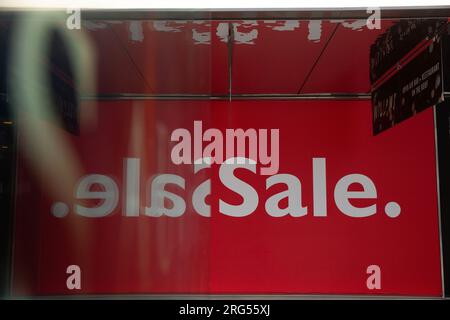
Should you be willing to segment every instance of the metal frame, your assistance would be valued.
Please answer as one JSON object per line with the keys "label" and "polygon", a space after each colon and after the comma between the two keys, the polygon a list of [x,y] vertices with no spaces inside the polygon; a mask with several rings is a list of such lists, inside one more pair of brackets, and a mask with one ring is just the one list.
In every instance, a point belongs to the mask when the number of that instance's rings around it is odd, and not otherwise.
{"label": "metal frame", "polygon": [[148,94],[126,93],[112,93],[110,94],[101,94],[81,97],[84,100],[101,100],[99,101],[112,100],[370,100],[371,95],[366,93],[325,93],[303,94],[225,94],[221,95],[207,94]]}
{"label": "metal frame", "polygon": [[[367,15],[365,8],[350,10],[321,9],[315,10],[276,10],[224,11],[218,10],[182,11],[114,10],[103,11],[91,10],[83,10],[83,19],[92,20],[197,20],[220,20],[224,21],[241,20],[294,20],[335,19],[366,19]],[[247,100],[370,100],[370,93],[326,93],[304,94],[279,94],[275,93],[259,94],[232,94],[231,74],[232,54],[229,54],[229,94],[218,95],[210,94],[186,94],[182,93],[164,94],[113,93],[82,97],[82,99],[89,100],[111,101],[120,100]],[[374,300],[383,299],[441,299],[437,297],[401,296],[334,295],[268,294],[175,294],[153,295],[135,295],[110,294],[106,295],[39,296],[33,296],[34,299],[87,299],[167,299],[240,299],[244,300],[251,299],[284,299],[288,300],[307,299],[347,300],[352,299]],[[433,8],[402,8],[382,10],[382,19],[437,18],[450,16],[450,6]],[[4,11],[0,10],[0,18],[14,17],[22,11]],[[439,184],[439,173],[437,177],[438,188],[439,224],[441,211]],[[232,41],[229,41],[229,53],[232,53]],[[442,263],[442,238],[440,238],[441,256]],[[439,166],[437,160],[435,169],[439,172]],[[233,35],[231,31],[228,40],[232,40]],[[444,97],[450,97],[450,92],[446,92]],[[446,297],[443,283],[443,294],[442,298]],[[435,123],[436,127],[436,110],[434,110]],[[442,271],[442,280],[444,284],[444,275]],[[436,139],[436,153],[438,152]],[[434,137],[437,139],[437,130]]]}
{"label": "metal frame", "polygon": [[[342,8],[341,10],[336,8],[316,8],[300,9],[296,8],[288,9],[245,9],[239,10],[223,9],[205,9],[199,10],[189,9],[159,10],[137,9],[83,9],[82,12],[83,19],[92,20],[221,20],[225,21],[234,20],[305,20],[328,19],[364,19],[368,17],[367,8],[363,7],[359,8]],[[450,16],[450,5],[448,6],[420,7],[401,7],[381,8],[381,15],[383,19],[400,19],[423,18],[442,18]],[[28,10],[22,9],[2,9],[0,4],[0,18],[13,16]]]}
{"label": "metal frame", "polygon": [[[407,296],[401,295],[397,296],[391,295],[327,295],[312,294],[310,295],[302,294],[172,294],[133,294],[129,295],[125,294],[97,295],[65,295],[43,296],[21,297],[12,297],[12,299],[23,300],[29,300],[30,298],[38,300],[83,300],[87,299],[98,300],[184,300],[352,300],[356,299],[363,300],[443,300],[439,297],[419,296]],[[443,299],[449,300],[448,297]]]}

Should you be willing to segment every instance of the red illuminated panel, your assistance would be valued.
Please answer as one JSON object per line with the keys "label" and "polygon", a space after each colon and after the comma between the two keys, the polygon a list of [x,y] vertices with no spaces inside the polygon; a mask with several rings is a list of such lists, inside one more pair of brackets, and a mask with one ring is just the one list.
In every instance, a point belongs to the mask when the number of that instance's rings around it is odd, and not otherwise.
{"label": "red illuminated panel", "polygon": [[[228,90],[228,76],[227,35],[228,29],[227,24],[213,21],[166,21],[156,20],[154,21],[141,21],[125,22],[113,25],[114,31],[140,71],[151,89],[149,93],[158,94],[226,94]],[[222,38],[217,35],[218,29],[222,30],[223,36]]]}
{"label": "red illuminated panel", "polygon": [[148,93],[150,89],[140,73],[140,70],[130,58],[125,48],[120,42],[118,38],[114,33],[111,23],[103,21],[86,21],[82,30],[87,30],[87,34],[91,41],[93,53],[95,54],[96,71],[97,87],[97,92],[100,94],[123,93]]}
{"label": "red illuminated panel", "polygon": [[387,28],[393,23],[392,21],[382,20],[381,29],[377,29],[369,30],[365,24],[366,20],[358,20],[345,22],[340,24],[335,34],[312,72],[301,92],[302,93],[368,93],[370,90],[369,71],[370,47],[375,41],[378,36],[384,33]]}
{"label": "red illuminated panel", "polygon": [[[122,195],[112,215],[99,219],[78,216],[73,214],[76,203],[73,198],[60,199],[51,188],[61,183],[50,169],[44,182],[37,179],[32,169],[36,162],[26,162],[22,157],[18,172],[19,176],[15,257],[14,294],[21,295],[68,294],[66,286],[66,267],[73,264],[79,265],[83,272],[83,287],[78,293],[192,293],[209,291],[209,221],[192,213],[176,219],[167,217],[157,218],[141,217],[124,217],[121,212],[125,205]],[[124,158],[139,158],[141,162],[141,197],[140,210],[149,205],[150,198],[147,192],[148,180],[156,173],[172,173],[188,177],[193,174],[191,166],[176,166],[170,163],[170,134],[175,128],[188,126],[196,119],[202,118],[208,126],[210,107],[207,102],[176,102],[157,104],[151,101],[144,104],[128,102],[99,103],[98,121],[94,127],[81,133],[80,137],[75,137],[59,129],[60,138],[75,151],[75,163],[79,166],[78,179],[90,174],[108,175],[119,185],[121,196],[125,190]],[[58,218],[52,215],[52,206],[59,201],[68,204],[70,211],[66,217]],[[78,181],[70,181],[69,189],[75,192]],[[181,117],[172,117],[183,110],[190,110]],[[42,127],[53,128],[48,122]],[[94,206],[99,205],[94,201],[87,204]],[[67,166],[67,171],[74,169]],[[176,187],[174,192],[181,191]]]}
{"label": "red illuminated panel", "polygon": [[[266,176],[258,176],[244,169],[239,172],[240,178],[256,187],[259,197],[259,204],[255,213],[246,217],[232,219],[218,213],[212,221],[211,236],[211,287],[214,292],[225,293],[291,293],[314,294],[379,294],[433,296],[441,296],[440,255],[436,187],[433,113],[431,109],[391,130],[377,136],[371,134],[371,102],[324,102],[320,101],[290,102],[234,102],[231,108],[231,119],[227,126],[234,128],[280,128],[280,173],[292,174],[300,179],[303,205],[309,211],[305,216],[274,218],[265,213],[265,201],[272,195],[286,190],[286,186],[276,186],[266,191]],[[365,175],[373,181],[377,191],[377,200],[352,199],[353,206],[363,207],[376,204],[376,215],[364,218],[347,217],[339,210],[334,199],[334,187],[343,176],[356,173]],[[326,158],[327,217],[315,217],[313,200],[313,158]],[[367,269],[371,265],[379,266],[383,275],[381,290],[369,290],[366,285]],[[243,200],[216,180],[214,194],[229,203],[238,204]],[[392,219],[384,212],[387,202],[397,202],[401,208],[400,216]],[[281,207],[287,206],[287,201],[283,199]],[[361,186],[355,186],[355,190],[361,190]]]}
{"label": "red illuminated panel", "polygon": [[[243,101],[239,102],[211,101],[151,101],[139,102],[121,101],[98,104],[98,118],[95,126],[75,137],[59,129],[60,137],[73,150],[78,169],[75,180],[62,185],[53,171],[58,159],[46,175],[35,174],[36,161],[25,160],[24,135],[20,135],[21,156],[19,160],[15,230],[13,295],[39,295],[170,293],[266,293],[441,296],[441,285],[435,163],[433,113],[430,109],[388,131],[376,136],[371,133],[370,101]],[[258,164],[255,172],[238,168],[234,175],[257,191],[257,206],[254,212],[242,217],[226,216],[219,207],[219,200],[238,206],[244,199],[227,187],[219,177],[219,164],[195,174],[191,164],[177,165],[171,161],[171,132],[183,127],[193,134],[193,120],[201,120],[204,128],[216,128],[224,132],[226,128],[279,129],[279,174],[289,174],[301,183],[301,203],[306,209],[303,215],[275,217],[268,214],[266,203],[269,197],[287,189],[282,183],[266,190],[266,176],[260,174]],[[108,176],[118,186],[118,200],[111,213],[103,217],[88,217],[80,215],[75,206],[96,207],[98,202],[80,200],[75,196],[79,179],[93,174]],[[162,173],[175,175],[185,180],[185,188],[172,185],[166,190],[183,198],[186,206],[180,217],[145,216],[145,208],[151,205],[151,180]],[[356,218],[344,213],[338,205],[334,192],[339,181],[350,174],[365,175],[377,189],[375,199],[351,199],[349,203],[358,208],[377,205],[374,215]],[[127,216],[125,202],[127,195],[125,158],[140,159],[138,216]],[[315,216],[312,158],[325,158],[326,216]],[[207,179],[211,179],[212,193],[206,200],[211,206],[211,217],[199,216],[192,202],[193,191]],[[82,269],[82,285],[80,290],[68,290],[66,267],[77,264]],[[367,286],[367,267],[377,265],[381,271],[381,288],[369,290]],[[400,215],[393,217],[387,216],[386,204],[394,202],[401,207]],[[62,215],[55,215],[54,204],[64,202],[69,210]],[[67,199],[59,198],[57,190],[67,188],[71,191]],[[349,191],[361,191],[361,184],[349,185]],[[52,126],[43,122],[41,130]],[[284,208],[288,200],[282,200],[280,206]]]}
{"label": "red illuminated panel", "polygon": [[[137,20],[133,21],[87,21],[84,27],[92,37],[98,64],[98,90],[99,94],[124,93],[167,94],[202,94],[225,95],[229,93],[229,57],[232,61],[232,92],[236,94],[255,93],[297,94],[301,88],[301,93],[360,93],[369,91],[368,65],[370,45],[393,22],[384,20],[380,29],[369,30],[365,25],[365,20],[349,21],[294,20],[284,21],[236,21],[232,22],[208,21],[154,21]],[[228,28],[234,29],[232,49],[228,47]]]}
{"label": "red illuminated panel", "polygon": [[303,21],[292,20],[290,21],[256,21],[234,22],[235,38],[233,49],[233,68],[232,72],[233,78],[232,84],[234,93],[266,93],[297,94],[309,71],[312,67],[337,24],[319,20]]}

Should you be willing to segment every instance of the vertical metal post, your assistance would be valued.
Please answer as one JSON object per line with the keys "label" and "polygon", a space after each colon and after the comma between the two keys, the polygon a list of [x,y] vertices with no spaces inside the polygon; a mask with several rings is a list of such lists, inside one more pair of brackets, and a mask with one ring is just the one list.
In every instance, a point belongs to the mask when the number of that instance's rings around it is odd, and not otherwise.
{"label": "vertical metal post", "polygon": [[228,90],[229,96],[229,101],[231,101],[232,97],[232,73],[233,55],[234,35],[234,30],[233,23],[229,21],[228,26],[228,40],[227,44],[228,50],[228,68],[229,86]]}

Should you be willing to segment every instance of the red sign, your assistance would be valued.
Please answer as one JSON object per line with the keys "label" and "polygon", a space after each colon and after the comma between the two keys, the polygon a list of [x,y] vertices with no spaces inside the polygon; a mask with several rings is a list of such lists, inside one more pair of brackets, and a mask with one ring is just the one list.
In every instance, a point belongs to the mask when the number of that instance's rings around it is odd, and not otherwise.
{"label": "red sign", "polygon": [[[39,127],[55,134],[61,156],[54,156],[51,142],[33,150],[24,117],[20,138],[21,154],[19,161],[14,256],[13,295],[132,294],[184,293],[389,295],[438,296],[442,295],[433,113],[430,109],[388,131],[376,136],[371,135],[371,101],[119,101],[97,103],[97,119],[77,137],[43,121]],[[240,152],[239,145],[231,146],[228,137],[239,133],[250,147]],[[79,289],[68,286],[74,267],[79,271],[80,281]],[[206,155],[218,160],[210,166],[192,164]],[[224,163],[234,151],[237,157],[252,159],[246,162]]]}

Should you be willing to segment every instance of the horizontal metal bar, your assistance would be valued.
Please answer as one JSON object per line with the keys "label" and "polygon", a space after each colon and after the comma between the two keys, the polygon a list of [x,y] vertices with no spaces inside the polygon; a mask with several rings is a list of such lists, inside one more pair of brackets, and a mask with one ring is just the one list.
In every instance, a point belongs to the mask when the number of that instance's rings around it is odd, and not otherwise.
{"label": "horizontal metal bar", "polygon": [[[263,20],[271,19],[278,20],[303,20],[326,19],[366,19],[368,16],[366,8],[338,10],[334,9],[318,9],[298,10],[294,9],[278,10],[263,9],[257,10],[218,10],[214,11],[210,10],[186,10],[148,11],[142,10],[138,11],[128,10],[103,12],[95,11],[89,11],[84,14],[85,18],[90,19],[111,19],[113,20],[127,18],[142,20],[155,20],[159,19],[168,20]],[[431,18],[446,17],[450,16],[450,5],[449,7],[423,8],[382,9],[381,14],[382,18],[390,19],[403,18]]]}
{"label": "horizontal metal bar", "polygon": [[[237,94],[231,95],[232,100],[313,100],[317,99],[322,100],[371,100],[371,94],[361,93],[352,94],[338,93],[317,93],[315,94]],[[118,94],[101,94],[81,97],[81,100],[229,100],[230,96],[226,95],[189,94],[164,94],[166,95],[158,94]],[[450,92],[444,92],[444,98],[450,98]],[[7,99],[8,95],[5,93],[0,93],[0,96]]]}
{"label": "horizontal metal bar", "polygon": [[231,96],[231,100],[318,100],[316,99],[325,100],[366,100],[370,99],[370,94],[362,93],[351,94],[343,93],[326,93],[304,94],[242,94],[222,95],[194,94],[130,94],[123,93],[119,94],[102,94],[91,96],[85,96],[81,98],[87,100],[229,100]]}
{"label": "horizontal metal bar", "polygon": [[[339,10],[335,8],[281,9],[226,9],[222,10],[218,9],[186,9],[162,10],[140,9],[82,9],[83,19],[90,20],[220,20],[224,21],[231,20],[304,20],[327,19],[365,19],[369,16],[365,8],[347,8]],[[450,16],[450,6],[436,6],[432,7],[402,7],[381,9],[381,17],[384,19],[402,19],[425,18],[442,18]],[[0,5],[0,17],[7,17],[25,11],[24,9],[2,9]]]}
{"label": "horizontal metal bar", "polygon": [[10,297],[13,299],[38,299],[42,300],[53,299],[94,299],[92,300],[99,299],[103,300],[108,299],[145,300],[319,300],[351,300],[355,299],[368,300],[384,300],[388,299],[399,300],[415,300],[419,299],[438,300],[442,300],[442,297],[417,296],[393,295],[323,295],[317,294],[313,295],[291,294],[206,294],[123,294],[118,294],[86,295],[82,295],[66,295],[46,296]]}
{"label": "horizontal metal bar", "polygon": [[[365,93],[355,93],[351,94],[347,93],[313,93],[311,94],[232,94],[231,96],[231,100],[371,100],[371,94]],[[90,96],[85,96],[80,99],[85,100],[230,100],[230,95],[219,95],[197,94],[141,94],[119,93],[114,93],[112,94],[101,94]],[[450,92],[444,92],[444,98],[450,98]]]}

